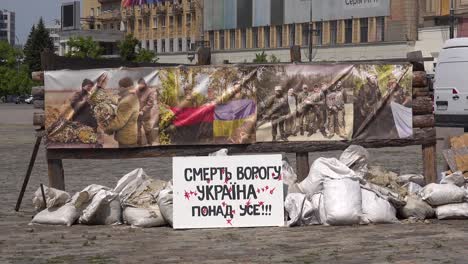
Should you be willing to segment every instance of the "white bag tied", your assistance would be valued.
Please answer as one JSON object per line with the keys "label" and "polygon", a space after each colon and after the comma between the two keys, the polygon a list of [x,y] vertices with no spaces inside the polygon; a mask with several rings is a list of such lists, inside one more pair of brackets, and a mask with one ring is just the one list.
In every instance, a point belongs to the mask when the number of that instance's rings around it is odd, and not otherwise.
{"label": "white bag tied", "polygon": [[402,175],[398,176],[397,181],[399,184],[403,185],[407,183],[412,182],[417,184],[421,186],[425,186],[425,179],[423,175],[417,174],[404,174],[406,175]]}
{"label": "white bag tied", "polygon": [[433,206],[437,206],[446,204],[459,203],[463,201],[466,194],[464,189],[452,184],[435,184],[433,183],[428,185],[421,190],[419,195],[422,199],[428,203]]}
{"label": "white bag tied", "polygon": [[423,220],[433,218],[435,213],[434,209],[427,203],[424,201],[419,197],[415,195],[408,195],[405,199],[406,205],[403,207],[398,209],[399,215],[404,218],[407,219],[412,217],[418,220]]}
{"label": "white bag tied", "polygon": [[468,219],[468,203],[460,203],[456,204],[449,204],[440,206],[436,208],[436,213],[437,217],[439,220],[446,219]]}
{"label": "white bag tied", "polygon": [[356,177],[356,174],[344,164],[335,158],[320,158],[313,162],[311,167],[307,178],[301,182],[298,186],[302,193],[308,194],[312,194],[320,192],[323,190],[323,183],[325,178],[338,179],[345,177]]}
{"label": "white bag tied", "polygon": [[67,192],[59,190],[54,188],[50,188],[46,186],[43,186],[44,190],[44,194],[46,198],[46,206],[44,206],[44,203],[41,189],[40,186],[34,194],[32,201],[34,207],[36,211],[40,211],[46,208],[59,207],[63,205],[69,200],[71,196]]}
{"label": "white bag tied", "polygon": [[121,224],[121,208],[119,198],[117,193],[108,190],[102,189],[95,194],[92,199],[88,206],[84,209],[79,219],[79,223],[83,224],[94,225],[110,225]]}
{"label": "white bag tied", "polygon": [[209,154],[209,156],[228,156],[228,149],[221,149],[217,151]]}
{"label": "white bag tied", "polygon": [[416,194],[416,195],[424,188],[419,185],[413,182],[409,182],[405,184],[402,186],[408,190],[408,194]]}
{"label": "white bag tied", "polygon": [[158,196],[157,202],[161,213],[163,217],[167,222],[170,226],[173,226],[173,190],[171,182],[169,182],[166,187],[165,189],[161,190]]}
{"label": "white bag tied", "polygon": [[130,225],[134,227],[143,227],[141,228],[157,227],[166,225],[166,221],[162,216],[159,208],[157,205],[153,205],[150,209],[145,208],[141,208],[127,207],[123,210],[123,218],[125,223]]}
{"label": "white bag tied", "polygon": [[362,193],[362,223],[366,224],[373,223],[396,223],[399,221],[396,217],[396,210],[385,198],[370,190],[363,188],[361,189]]}
{"label": "white bag tied", "polygon": [[450,175],[444,177],[440,182],[440,184],[453,184],[459,187],[463,187],[465,184],[465,179],[463,173],[460,171],[458,171]]}
{"label": "white bag tied", "polygon": [[285,203],[285,209],[289,217],[289,219],[286,224],[288,227],[300,226],[319,225],[326,221],[325,219],[323,207],[323,195],[320,193],[313,195],[308,195],[297,193],[287,195]]}
{"label": "white bag tied", "polygon": [[292,167],[289,162],[287,158],[285,156],[282,161],[282,176],[284,184],[290,186],[295,183],[297,182],[297,175]]}
{"label": "white bag tied", "polygon": [[362,215],[362,198],[360,185],[358,181],[351,178],[344,178],[340,179],[327,179],[324,184],[324,203],[326,218],[326,224],[333,225],[352,225],[360,223]]}
{"label": "white bag tied", "polygon": [[358,177],[363,178],[368,171],[368,167],[369,153],[364,147],[356,145],[351,145],[342,153],[339,159],[344,164],[355,172]]}

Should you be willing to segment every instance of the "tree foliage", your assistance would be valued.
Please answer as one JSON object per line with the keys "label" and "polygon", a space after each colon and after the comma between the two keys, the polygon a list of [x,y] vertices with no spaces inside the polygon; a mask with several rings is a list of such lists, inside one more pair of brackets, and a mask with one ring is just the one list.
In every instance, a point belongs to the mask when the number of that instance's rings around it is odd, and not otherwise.
{"label": "tree foliage", "polygon": [[137,55],[136,48],[139,43],[139,42],[133,35],[129,34],[130,35],[126,35],[123,41],[119,42],[118,46],[121,58],[124,60],[129,61],[135,61],[137,57]]}
{"label": "tree foliage", "polygon": [[272,54],[270,56],[270,62],[273,63],[279,63],[280,61],[280,60],[276,55]]}
{"label": "tree foliage", "polygon": [[93,59],[99,58],[102,54],[103,50],[99,45],[98,43],[94,41],[91,37],[83,37],[80,36],[76,37],[72,37],[68,40],[69,52],[65,55],[69,57],[86,58],[95,58]]}
{"label": "tree foliage", "polygon": [[42,17],[41,17],[37,25],[38,26],[33,26],[31,30],[24,48],[25,61],[28,66],[30,71],[41,71],[41,59],[40,54],[46,49],[53,51],[54,49],[54,45],[49,33],[46,29],[44,25]]}
{"label": "tree foliage", "polygon": [[154,51],[149,50],[145,49],[139,49],[135,59],[136,62],[149,62],[154,63],[158,61],[159,59]]}
{"label": "tree foliage", "polygon": [[262,53],[256,53],[255,55],[255,59],[252,61],[255,63],[266,63],[268,62],[267,57],[267,53],[266,55],[265,51],[260,52]]}
{"label": "tree foliage", "polygon": [[27,65],[21,64],[23,56],[21,51],[11,46],[5,41],[0,41],[0,97],[11,95],[29,94],[30,90],[34,83],[30,77],[30,74]]}

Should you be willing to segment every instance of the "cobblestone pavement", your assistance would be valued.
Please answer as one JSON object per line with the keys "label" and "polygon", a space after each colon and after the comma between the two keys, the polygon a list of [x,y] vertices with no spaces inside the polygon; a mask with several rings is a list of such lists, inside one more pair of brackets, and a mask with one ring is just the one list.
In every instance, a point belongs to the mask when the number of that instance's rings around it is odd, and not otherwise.
{"label": "cobblestone pavement", "polygon": [[[28,226],[34,212],[30,198],[41,182],[47,184],[47,170],[45,164],[45,152],[41,148],[20,213],[13,210],[27,166],[34,142],[34,130],[29,124],[33,111],[30,106],[0,105],[0,198],[0,263],[212,263],[468,263],[468,221],[435,221],[431,224],[404,224],[346,227],[268,228],[194,230],[175,231],[169,228],[136,229],[125,226]],[[64,161],[67,191],[74,192],[80,190],[90,184],[95,183],[113,187],[124,173],[138,167],[144,168],[150,176],[168,180],[171,176],[170,158],[163,159],[110,160],[68,160]],[[421,169],[420,147],[371,150],[373,164],[384,165],[388,168],[402,173],[417,172]],[[321,156],[338,156],[339,152],[311,154],[311,160]],[[295,156],[290,156],[292,162]]]}

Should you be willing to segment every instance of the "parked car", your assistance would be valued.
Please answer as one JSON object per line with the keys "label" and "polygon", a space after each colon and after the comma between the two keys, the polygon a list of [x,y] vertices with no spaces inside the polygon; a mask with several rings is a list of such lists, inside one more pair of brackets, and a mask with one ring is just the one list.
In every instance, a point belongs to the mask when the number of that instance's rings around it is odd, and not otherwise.
{"label": "parked car", "polygon": [[457,38],[446,41],[439,55],[438,61],[435,72],[434,93],[434,106],[436,117],[436,125],[443,127],[464,127],[465,131],[468,126],[468,76],[467,72],[468,64],[468,38]]}
{"label": "parked car", "polygon": [[32,104],[34,102],[34,98],[32,95],[30,96],[23,101],[28,104]]}
{"label": "parked car", "polygon": [[17,96],[15,100],[15,104],[20,104],[25,103],[25,101],[28,97],[24,95],[20,95],[22,96]]}

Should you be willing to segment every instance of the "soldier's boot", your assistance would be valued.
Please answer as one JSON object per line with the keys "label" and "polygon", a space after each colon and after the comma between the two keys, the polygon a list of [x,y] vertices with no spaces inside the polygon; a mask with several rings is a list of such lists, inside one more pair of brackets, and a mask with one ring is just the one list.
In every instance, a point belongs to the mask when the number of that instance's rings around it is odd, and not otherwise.
{"label": "soldier's boot", "polygon": [[272,141],[276,141],[276,136],[272,136]]}
{"label": "soldier's boot", "polygon": [[300,131],[300,135],[303,136],[304,134],[304,130],[301,126]]}
{"label": "soldier's boot", "polygon": [[281,138],[283,141],[288,141],[288,137],[284,134],[283,135],[282,133]]}

